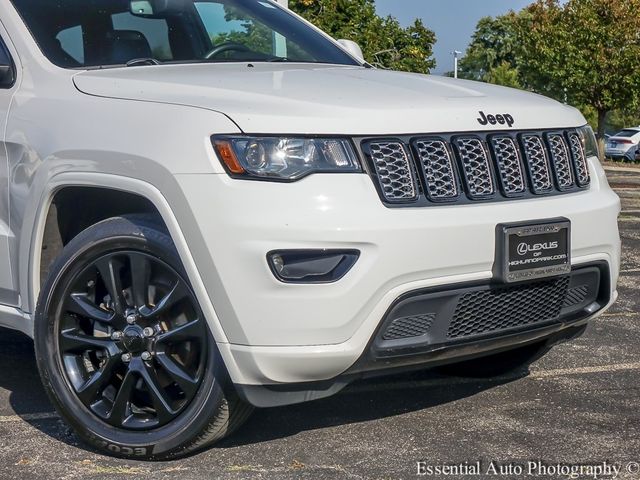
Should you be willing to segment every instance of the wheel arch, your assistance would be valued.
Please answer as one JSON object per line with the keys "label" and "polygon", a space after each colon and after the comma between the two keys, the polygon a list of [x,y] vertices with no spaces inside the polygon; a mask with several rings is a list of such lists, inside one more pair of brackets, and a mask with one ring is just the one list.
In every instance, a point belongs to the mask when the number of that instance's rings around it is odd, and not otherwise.
{"label": "wheel arch", "polygon": [[[141,180],[114,175],[97,173],[76,173],[66,172],[55,176],[48,182],[47,189],[41,196],[31,233],[23,231],[23,241],[29,244],[29,255],[21,255],[22,259],[20,264],[21,280],[20,288],[23,293],[23,310],[34,313],[41,286],[41,255],[47,229],[47,220],[50,216],[50,211],[57,194],[68,189],[98,189],[125,195],[129,198],[134,198],[148,209],[152,208],[157,213],[164,223],[175,245],[201,307],[206,316],[207,322],[216,342],[222,344],[229,343],[227,339],[206,289],[179,223],[168,201],[157,187]],[[232,358],[224,353],[226,349],[220,348],[221,352],[230,375],[234,377],[235,370]],[[32,324],[29,331],[33,331]]]}

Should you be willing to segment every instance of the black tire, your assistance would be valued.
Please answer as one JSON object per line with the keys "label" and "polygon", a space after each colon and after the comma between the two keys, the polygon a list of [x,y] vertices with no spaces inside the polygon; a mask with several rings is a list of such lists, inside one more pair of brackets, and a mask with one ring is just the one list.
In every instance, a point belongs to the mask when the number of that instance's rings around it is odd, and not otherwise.
{"label": "black tire", "polygon": [[51,269],[38,301],[34,334],[37,361],[44,387],[56,409],[84,441],[102,452],[123,458],[159,460],[179,457],[193,453],[229,435],[248,418],[253,408],[239,399],[230,382],[221,358],[193,293],[173,242],[161,223],[149,216],[130,216],[109,219],[92,226],[81,233],[68,244]]}
{"label": "black tire", "polygon": [[518,370],[523,370],[546,354],[550,348],[546,342],[542,342],[528,345],[517,349],[475,359],[440,367],[440,371],[446,374],[459,377],[478,378],[490,378],[509,374]]}

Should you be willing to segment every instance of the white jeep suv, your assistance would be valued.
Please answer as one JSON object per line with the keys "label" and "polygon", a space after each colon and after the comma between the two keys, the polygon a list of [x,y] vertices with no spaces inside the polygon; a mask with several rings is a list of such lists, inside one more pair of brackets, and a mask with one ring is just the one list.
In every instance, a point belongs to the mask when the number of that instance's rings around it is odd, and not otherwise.
{"label": "white jeep suv", "polygon": [[357,378],[446,365],[463,375],[491,375],[529,364],[555,344],[578,335],[615,301],[620,255],[617,219],[620,207],[597,158],[593,133],[578,110],[536,95],[485,84],[374,69],[313,26],[269,0],[7,0],[0,7],[0,324],[33,336],[42,381],[56,409],[86,442],[110,454],[133,458],[172,458],[198,450],[229,434],[247,418],[252,408],[285,405],[330,396]]}

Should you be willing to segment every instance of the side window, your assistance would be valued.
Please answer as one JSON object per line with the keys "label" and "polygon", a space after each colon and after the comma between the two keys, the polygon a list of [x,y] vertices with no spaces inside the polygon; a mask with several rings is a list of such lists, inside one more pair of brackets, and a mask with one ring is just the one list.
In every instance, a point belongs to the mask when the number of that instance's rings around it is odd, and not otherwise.
{"label": "side window", "polygon": [[1,38],[0,41],[0,64],[7,65],[11,64],[12,60],[8,53],[8,51],[3,40]]}
{"label": "side window", "polygon": [[141,34],[148,46],[142,50],[150,50],[150,55],[159,60],[173,60],[173,54],[169,37],[169,27],[165,19],[157,19],[135,16],[128,12],[111,15],[114,31],[127,31]]}
{"label": "side window", "polygon": [[77,26],[68,28],[59,32],[56,38],[62,50],[80,64],[83,64],[85,59],[83,30],[81,26]]}
{"label": "side window", "polygon": [[15,65],[2,38],[0,38],[0,65],[2,66],[0,69],[0,89],[10,89],[15,83],[16,78]]}

